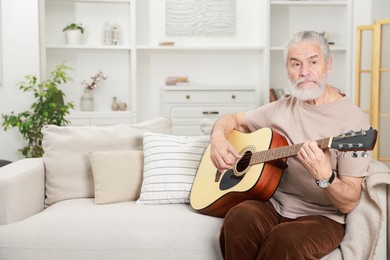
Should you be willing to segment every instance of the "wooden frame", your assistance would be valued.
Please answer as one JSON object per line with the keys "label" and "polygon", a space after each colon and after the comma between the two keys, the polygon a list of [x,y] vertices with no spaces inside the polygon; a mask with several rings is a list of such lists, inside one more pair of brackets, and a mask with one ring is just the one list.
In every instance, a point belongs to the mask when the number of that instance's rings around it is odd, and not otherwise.
{"label": "wooden frame", "polygon": [[[381,67],[381,61],[382,49],[388,46],[382,46],[382,27],[385,25],[390,25],[390,19],[382,19],[376,21],[373,25],[359,26],[357,29],[357,43],[355,83],[355,100],[357,105],[361,106],[361,76],[363,73],[367,73],[371,74],[370,93],[370,107],[369,111],[363,111],[370,114],[370,123],[372,127],[379,130],[381,118],[390,117],[390,114],[381,113],[380,108],[381,77],[381,72],[390,72],[390,68],[385,68]],[[372,30],[372,41],[371,64],[371,69],[367,70],[362,69],[362,62],[361,57],[362,53],[362,35],[363,31],[367,31]],[[390,162],[390,157],[382,157],[380,151],[381,144],[379,138],[377,144],[374,150],[374,158],[383,161]]]}

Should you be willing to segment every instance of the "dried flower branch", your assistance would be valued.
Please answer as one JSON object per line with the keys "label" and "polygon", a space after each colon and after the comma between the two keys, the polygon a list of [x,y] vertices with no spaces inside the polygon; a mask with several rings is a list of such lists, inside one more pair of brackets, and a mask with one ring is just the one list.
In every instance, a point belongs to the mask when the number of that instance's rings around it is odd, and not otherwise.
{"label": "dried flower branch", "polygon": [[101,70],[96,73],[96,74],[91,76],[92,82],[90,83],[88,83],[84,80],[80,83],[85,86],[86,89],[92,90],[98,87],[100,82],[107,79],[107,75],[102,71]]}

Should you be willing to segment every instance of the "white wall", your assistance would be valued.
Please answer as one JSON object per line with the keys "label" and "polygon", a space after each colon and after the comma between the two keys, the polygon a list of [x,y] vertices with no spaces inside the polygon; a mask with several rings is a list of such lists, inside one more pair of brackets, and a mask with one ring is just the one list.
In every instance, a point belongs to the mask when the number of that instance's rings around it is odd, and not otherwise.
{"label": "white wall", "polygon": [[[19,112],[27,110],[32,101],[31,96],[23,93],[18,89],[17,84],[23,80],[24,76],[34,74],[39,76],[39,47],[38,12],[38,0],[0,0],[1,4],[1,8],[0,12],[2,20],[2,38],[3,57],[2,61],[3,69],[3,83],[0,87],[0,113],[9,113],[12,111]],[[375,19],[389,18],[390,0],[354,0],[353,26],[354,30],[352,34],[354,38],[353,43],[355,47],[356,26],[372,23]],[[15,160],[22,158],[17,150],[24,145],[24,141],[16,129],[12,129],[5,132],[0,128],[0,159]],[[355,48],[351,54],[355,56]],[[2,120],[0,118],[0,125]]]}
{"label": "white wall", "polygon": [[[10,113],[11,111],[20,112],[27,110],[32,101],[32,97],[24,93],[18,89],[17,84],[24,80],[24,75],[34,75],[39,76],[39,42],[38,19],[38,4],[37,0],[1,0],[2,38],[2,51],[3,83],[0,87],[0,114],[6,113]],[[14,129],[4,132],[1,126],[0,135],[0,159],[12,160],[13,161],[23,157],[17,150],[25,145],[24,141],[18,131]],[[1,124],[3,119],[0,119]]]}

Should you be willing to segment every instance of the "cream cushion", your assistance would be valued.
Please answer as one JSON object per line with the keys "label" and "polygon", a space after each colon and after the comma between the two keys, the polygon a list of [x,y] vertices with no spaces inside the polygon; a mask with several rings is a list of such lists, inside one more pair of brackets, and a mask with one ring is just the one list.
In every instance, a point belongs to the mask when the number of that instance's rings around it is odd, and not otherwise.
{"label": "cream cushion", "polygon": [[189,203],[189,198],[193,182],[201,159],[209,143],[209,135],[197,136],[179,136],[159,134],[158,133],[144,132],[144,176],[142,185],[140,198],[137,200],[137,204],[161,204],[184,203]]}
{"label": "cream cushion", "polygon": [[132,125],[124,124],[107,127],[89,126],[57,126],[51,125],[47,126],[42,129],[43,137],[43,146],[44,152],[43,159],[46,170],[45,172],[46,184],[45,182],[46,194],[45,205],[48,206],[62,200],[77,198],[90,198],[94,197],[94,187],[92,171],[88,153],[95,151],[125,151],[132,150],[143,151],[142,133],[145,131],[154,131],[168,134],[172,132],[171,121],[166,117],[161,117],[156,119]]}
{"label": "cream cushion", "polygon": [[94,181],[95,193],[95,204],[101,204],[112,203],[116,202],[136,200],[139,196],[142,181],[143,165],[143,151],[111,151],[107,152],[90,152],[90,158]]}

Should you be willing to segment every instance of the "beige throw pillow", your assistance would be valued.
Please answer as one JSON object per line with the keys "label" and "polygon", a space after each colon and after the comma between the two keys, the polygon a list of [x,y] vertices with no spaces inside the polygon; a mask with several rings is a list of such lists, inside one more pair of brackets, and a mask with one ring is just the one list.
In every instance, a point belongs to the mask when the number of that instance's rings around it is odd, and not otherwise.
{"label": "beige throw pillow", "polygon": [[134,201],[139,197],[142,180],[143,170],[143,151],[111,151],[109,152],[90,152],[90,158],[94,180],[95,194],[95,204],[102,204],[126,201]]}
{"label": "beige throw pillow", "polygon": [[46,195],[45,204],[48,206],[61,200],[77,198],[90,198],[94,197],[94,186],[92,172],[89,157],[89,152],[100,151],[125,151],[134,150],[143,151],[142,134],[145,131],[155,131],[168,134],[172,133],[171,123],[168,117],[162,117],[156,119],[132,125],[124,124],[107,127],[89,126],[80,127],[76,126],[59,126],[51,125],[47,126],[42,129],[43,137],[43,146],[44,152],[43,159],[46,170],[45,172],[46,184]]}

